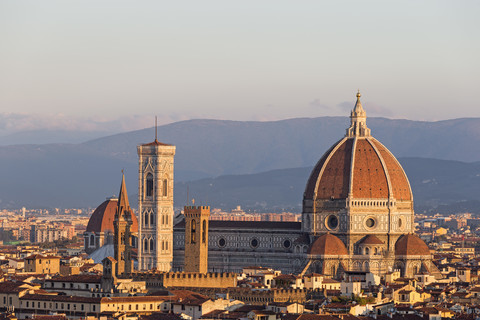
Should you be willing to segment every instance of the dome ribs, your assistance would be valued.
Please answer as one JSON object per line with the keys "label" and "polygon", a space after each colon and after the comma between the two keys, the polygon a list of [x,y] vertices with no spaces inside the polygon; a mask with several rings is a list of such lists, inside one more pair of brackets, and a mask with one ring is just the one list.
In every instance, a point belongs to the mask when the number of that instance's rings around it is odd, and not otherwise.
{"label": "dome ribs", "polygon": [[334,152],[329,161],[325,164],[325,168],[320,178],[317,182],[317,199],[343,199],[347,198],[349,190],[350,171],[351,159],[351,150],[353,142],[353,139],[346,139]]}
{"label": "dome ribs", "polygon": [[355,150],[355,161],[353,171],[353,181],[352,194],[354,198],[361,199],[388,199],[388,184],[386,175],[381,162],[375,150],[366,139],[358,139]]}
{"label": "dome ribs", "polygon": [[398,162],[390,152],[381,143],[374,139],[371,139],[371,143],[373,143],[379,152],[387,168],[391,183],[393,195],[397,200],[406,201],[412,201],[412,196],[410,186],[408,180],[404,171]]}

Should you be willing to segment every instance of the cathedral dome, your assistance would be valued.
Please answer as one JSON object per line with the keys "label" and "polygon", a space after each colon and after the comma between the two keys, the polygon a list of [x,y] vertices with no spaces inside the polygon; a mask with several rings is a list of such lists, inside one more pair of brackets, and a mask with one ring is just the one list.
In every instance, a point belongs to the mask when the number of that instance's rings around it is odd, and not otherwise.
{"label": "cathedral dome", "polygon": [[398,239],[395,245],[395,255],[398,256],[421,255],[431,255],[430,250],[423,240],[417,236],[413,234],[405,234]]}
{"label": "cathedral dome", "polygon": [[[91,216],[87,225],[86,232],[93,232],[98,233],[107,231],[114,232],[114,221],[116,209],[117,209],[118,199],[113,197],[109,198],[97,207]],[[132,221],[131,232],[135,233],[138,232],[138,222],[136,216],[132,212]]]}
{"label": "cathedral dome", "polygon": [[337,237],[329,233],[328,233],[321,236],[316,240],[314,242],[310,247],[307,254],[316,255],[348,255],[348,252],[343,242]]}
{"label": "cathedral dome", "polygon": [[351,125],[345,137],[333,145],[320,159],[312,171],[307,183],[304,195],[304,200],[360,199],[364,200],[393,199],[400,201],[412,201],[412,194],[408,179],[403,169],[397,160],[387,148],[370,135],[370,130],[366,125],[366,114],[361,105],[359,92],[356,104],[351,114]]}

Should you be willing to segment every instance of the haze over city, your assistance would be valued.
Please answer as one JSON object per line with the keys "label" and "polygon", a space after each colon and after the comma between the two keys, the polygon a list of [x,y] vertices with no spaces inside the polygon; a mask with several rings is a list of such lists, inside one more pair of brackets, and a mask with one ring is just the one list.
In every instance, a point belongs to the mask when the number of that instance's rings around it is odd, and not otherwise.
{"label": "haze over city", "polygon": [[243,120],[275,120],[288,118],[345,115],[351,108],[352,99],[357,89],[361,90],[369,116],[431,121],[465,117],[479,117],[477,88],[480,78],[479,3],[475,1],[407,1],[395,2],[373,1],[304,2],[300,4],[286,1],[240,2],[208,1],[188,3],[145,1],[141,4],[125,1],[106,2],[90,1],[65,2],[61,1],[3,1],[0,5],[0,36],[2,43],[0,64],[0,136],[18,131],[43,129],[117,132],[152,127],[154,115],[158,115],[160,124],[195,118]]}

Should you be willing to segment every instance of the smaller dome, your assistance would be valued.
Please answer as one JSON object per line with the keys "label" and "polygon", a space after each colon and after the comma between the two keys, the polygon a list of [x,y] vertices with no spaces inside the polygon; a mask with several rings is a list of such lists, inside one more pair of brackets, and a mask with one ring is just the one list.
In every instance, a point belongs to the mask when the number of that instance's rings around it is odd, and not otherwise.
{"label": "smaller dome", "polygon": [[348,255],[348,252],[343,242],[337,237],[329,233],[328,233],[321,236],[313,242],[308,251],[308,254],[315,255]]}
{"label": "smaller dome", "polygon": [[[93,232],[98,233],[107,231],[114,232],[114,220],[118,202],[117,198],[111,197],[113,198],[109,198],[97,207],[91,216],[87,225],[86,232]],[[132,213],[132,221],[131,232],[134,233],[138,232],[138,222],[136,216]]]}
{"label": "smaller dome", "polygon": [[360,245],[382,245],[385,243],[379,239],[379,238],[374,235],[369,235],[359,242]]}
{"label": "smaller dome", "polygon": [[431,255],[430,250],[423,240],[417,236],[413,234],[405,234],[398,239],[395,245],[395,256],[424,255]]}

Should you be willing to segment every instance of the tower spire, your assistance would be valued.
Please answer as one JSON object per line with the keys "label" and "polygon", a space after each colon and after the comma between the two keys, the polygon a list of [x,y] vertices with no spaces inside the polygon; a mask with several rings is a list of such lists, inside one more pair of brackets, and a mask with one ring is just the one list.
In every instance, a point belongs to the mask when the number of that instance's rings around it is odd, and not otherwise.
{"label": "tower spire", "polygon": [[347,130],[346,137],[363,137],[370,136],[370,129],[366,125],[366,113],[362,106],[360,99],[361,95],[359,89],[356,95],[357,99],[354,107],[350,114],[351,124]]}
{"label": "tower spire", "polygon": [[119,213],[120,213],[122,206],[124,210],[130,210],[129,202],[128,198],[128,194],[126,188],[125,179],[124,174],[122,169],[122,178],[121,187],[119,192],[118,203]]}

